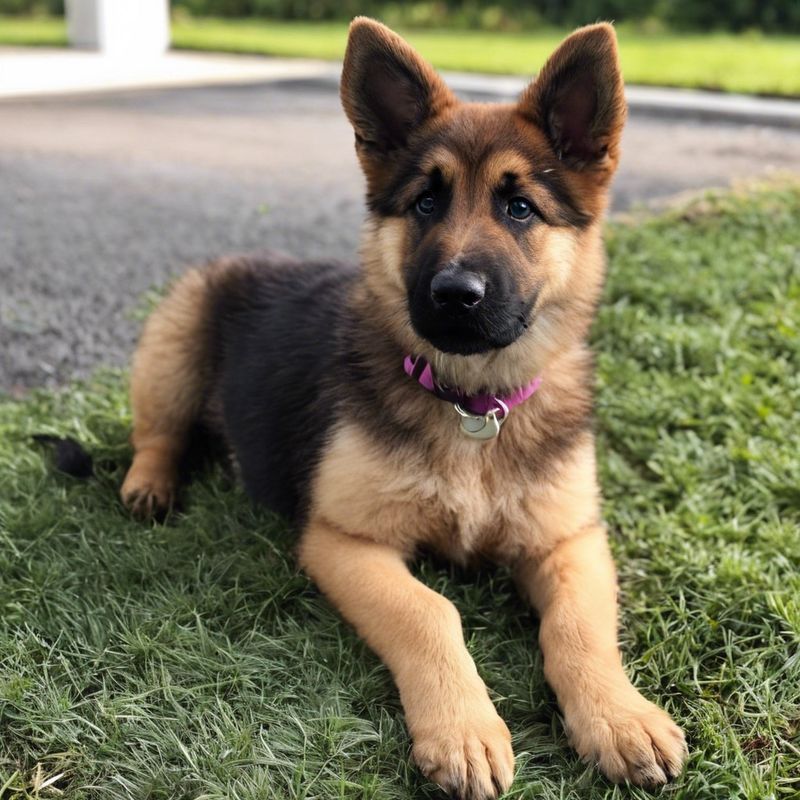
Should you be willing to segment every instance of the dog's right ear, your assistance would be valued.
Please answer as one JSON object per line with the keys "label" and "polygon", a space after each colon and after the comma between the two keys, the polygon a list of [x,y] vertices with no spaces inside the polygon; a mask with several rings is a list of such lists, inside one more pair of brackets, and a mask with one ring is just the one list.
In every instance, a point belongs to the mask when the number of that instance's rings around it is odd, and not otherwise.
{"label": "dog's right ear", "polygon": [[556,154],[570,168],[576,170],[597,170],[610,175],[618,164],[621,135],[626,115],[626,105],[615,31],[610,24],[601,23],[582,27],[567,37],[547,61],[537,77],[520,96],[518,111],[545,132]]}
{"label": "dog's right ear", "polygon": [[357,17],[351,22],[340,88],[343,107],[355,131],[358,149],[379,154],[404,146],[413,130],[437,115],[447,107],[456,103],[455,97],[432,67],[404,40],[384,25],[364,17]]}

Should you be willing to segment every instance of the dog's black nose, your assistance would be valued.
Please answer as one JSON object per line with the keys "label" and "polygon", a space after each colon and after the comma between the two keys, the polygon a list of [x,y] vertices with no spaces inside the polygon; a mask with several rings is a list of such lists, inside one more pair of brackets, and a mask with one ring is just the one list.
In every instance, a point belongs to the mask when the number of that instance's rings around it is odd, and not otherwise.
{"label": "dog's black nose", "polygon": [[436,305],[453,310],[468,309],[476,306],[483,300],[485,292],[485,278],[475,273],[467,271],[450,271],[446,270],[436,274],[431,282],[431,297]]}

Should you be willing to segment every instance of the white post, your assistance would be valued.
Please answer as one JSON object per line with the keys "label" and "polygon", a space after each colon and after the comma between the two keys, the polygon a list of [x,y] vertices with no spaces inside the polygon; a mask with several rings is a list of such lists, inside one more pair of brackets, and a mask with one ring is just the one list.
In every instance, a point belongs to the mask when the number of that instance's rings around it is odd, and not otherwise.
{"label": "white post", "polygon": [[98,49],[108,54],[145,56],[162,54],[168,47],[170,38],[168,0],[66,0],[66,8],[69,41],[75,47]]}

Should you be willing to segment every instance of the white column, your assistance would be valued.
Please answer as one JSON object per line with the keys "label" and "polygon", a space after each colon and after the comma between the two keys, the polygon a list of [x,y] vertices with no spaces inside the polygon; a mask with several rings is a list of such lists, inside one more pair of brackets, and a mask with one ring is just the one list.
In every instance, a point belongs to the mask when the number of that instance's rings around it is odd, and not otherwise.
{"label": "white column", "polygon": [[168,0],[66,0],[66,8],[69,41],[75,47],[98,49],[109,54],[134,55],[144,56],[161,54],[168,48],[170,37]]}

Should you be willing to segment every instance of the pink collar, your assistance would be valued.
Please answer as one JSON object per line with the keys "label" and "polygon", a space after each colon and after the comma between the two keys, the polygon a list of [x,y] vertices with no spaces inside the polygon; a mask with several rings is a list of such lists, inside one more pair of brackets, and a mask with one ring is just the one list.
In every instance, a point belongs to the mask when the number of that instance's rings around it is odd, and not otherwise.
{"label": "pink collar", "polygon": [[502,421],[511,409],[528,399],[540,388],[542,381],[541,376],[537,376],[530,382],[509,395],[501,396],[490,394],[467,395],[459,390],[443,386],[435,380],[430,364],[421,356],[413,357],[409,355],[404,358],[404,371],[427,390],[443,400],[453,403],[459,410],[476,417],[483,417],[493,413]]}

